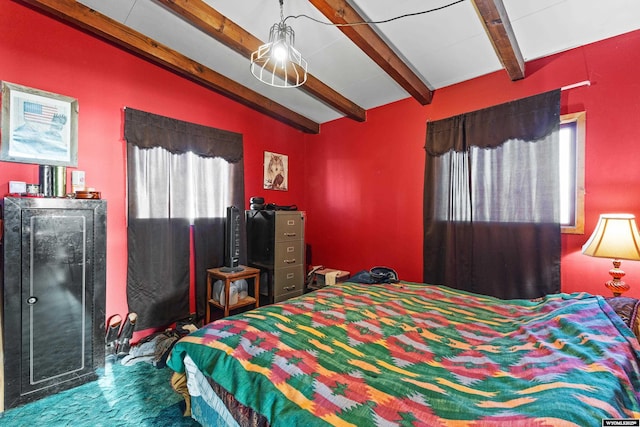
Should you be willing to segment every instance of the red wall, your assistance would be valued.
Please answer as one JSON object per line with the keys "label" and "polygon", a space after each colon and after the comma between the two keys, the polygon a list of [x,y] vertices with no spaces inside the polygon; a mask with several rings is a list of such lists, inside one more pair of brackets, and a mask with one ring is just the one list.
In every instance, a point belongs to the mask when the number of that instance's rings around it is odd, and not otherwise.
{"label": "red wall", "polygon": [[[307,241],[311,246],[313,263],[354,271],[377,265],[392,265],[404,280],[422,281],[422,200],[426,122],[520,98],[589,79],[592,85],[563,92],[562,113],[587,110],[586,177],[586,235],[563,235],[562,289],[567,292],[580,291],[607,293],[602,284],[608,277],[609,261],[582,256],[578,251],[594,227],[600,212],[623,211],[640,215],[640,170],[638,163],[640,131],[635,124],[639,111],[638,54],[640,50],[640,31],[527,64],[527,79],[512,83],[502,71],[436,91],[433,103],[425,107],[410,99],[371,110],[365,123],[342,119],[323,125],[320,135],[306,135],[240,105],[116,47],[11,0],[0,0],[0,80],[71,96],[79,100],[79,169],[86,171],[87,184],[99,190],[108,202],[107,285],[107,314],[126,313],[126,261],[125,144],[122,138],[122,109],[126,106],[244,134],[246,198],[262,194],[270,203],[296,204],[307,213]],[[290,167],[289,192],[262,190],[262,162],[264,150],[288,154]],[[38,182],[37,166],[0,161],[0,194],[6,192],[8,180]],[[627,261],[622,263],[633,290],[628,295],[640,297],[640,262]]]}
{"label": "red wall", "polygon": [[[365,124],[342,119],[323,125],[321,134],[307,144],[307,207],[314,221],[307,234],[313,250],[313,263],[354,272],[376,265],[387,265],[395,268],[403,279],[422,282],[422,202],[424,162],[424,146],[427,122],[590,80],[591,84],[562,92],[562,114],[586,110],[586,160],[585,235],[562,235],[562,290],[566,292],[586,291],[598,294],[609,294],[602,284],[609,279],[610,260],[587,257],[579,251],[593,230],[601,212],[628,212],[640,217],[640,129],[637,125],[640,109],[640,84],[637,77],[640,66],[640,31],[625,35],[528,63],[525,80],[511,82],[503,71],[437,90],[432,104],[424,107],[409,99],[369,111]],[[626,295],[640,297],[640,262],[624,261],[622,266],[632,290]]]}
{"label": "red wall", "polygon": [[[256,112],[109,44],[13,1],[0,0],[0,80],[73,97],[79,102],[78,169],[86,171],[86,184],[97,189],[108,203],[107,240],[107,314],[126,314],[126,262],[125,143],[123,139],[123,110],[126,106],[174,118],[241,133],[244,137],[246,198],[260,194],[269,201],[281,204],[296,204],[304,210],[304,134]],[[283,153],[289,156],[289,192],[262,190],[262,164],[264,150]],[[8,180],[38,183],[38,166],[0,161],[0,195],[6,194]]]}

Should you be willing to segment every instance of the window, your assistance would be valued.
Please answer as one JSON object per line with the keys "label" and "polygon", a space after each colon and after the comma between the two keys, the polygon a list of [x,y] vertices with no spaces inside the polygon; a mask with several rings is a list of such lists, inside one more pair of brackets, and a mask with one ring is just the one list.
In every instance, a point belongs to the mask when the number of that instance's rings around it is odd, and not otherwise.
{"label": "window", "polygon": [[585,139],[585,112],[561,115],[560,132],[559,136],[560,142],[560,218],[562,233],[573,234],[584,234],[584,161]]}
{"label": "window", "polygon": [[126,107],[124,129],[127,143],[127,198],[128,202],[127,245],[128,258],[127,299],[129,310],[138,314],[137,328],[143,329],[164,327],[190,314],[191,278],[195,279],[196,318],[203,319],[206,309],[206,269],[213,265],[223,265],[224,218],[226,206],[241,206],[244,202],[244,182],[243,139],[241,134],[213,128],[153,114]]}
{"label": "window", "polygon": [[530,298],[559,291],[560,287],[561,236],[559,222],[560,205],[559,130],[560,90],[555,90],[533,96],[428,123],[427,128],[423,212],[423,275],[425,283],[442,283],[455,288],[505,299]]}

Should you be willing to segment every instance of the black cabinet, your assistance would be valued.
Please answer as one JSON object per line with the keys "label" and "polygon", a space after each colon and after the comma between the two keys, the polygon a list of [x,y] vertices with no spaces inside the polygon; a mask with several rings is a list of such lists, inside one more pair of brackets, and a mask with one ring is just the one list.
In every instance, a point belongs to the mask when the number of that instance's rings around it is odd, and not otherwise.
{"label": "black cabinet", "polygon": [[3,301],[1,322],[3,338],[0,342],[2,374],[3,409],[8,409],[98,378],[95,369],[104,365],[105,352],[104,344],[106,261],[106,201],[100,200],[51,199],[47,198],[4,198],[2,205],[3,230],[0,263]]}
{"label": "black cabinet", "polygon": [[305,258],[304,231],[304,223],[305,213],[300,211],[247,210],[246,215],[246,222],[248,258],[248,265],[261,269],[260,288],[261,295],[265,295],[267,303],[279,302],[297,296],[302,295],[305,281],[304,262]]}

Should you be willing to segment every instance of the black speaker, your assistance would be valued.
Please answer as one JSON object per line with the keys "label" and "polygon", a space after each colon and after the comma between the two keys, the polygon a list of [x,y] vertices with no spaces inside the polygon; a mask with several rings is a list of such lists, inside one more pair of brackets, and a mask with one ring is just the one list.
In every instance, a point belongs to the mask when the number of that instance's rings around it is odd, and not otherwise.
{"label": "black speaker", "polygon": [[227,207],[225,223],[225,248],[224,265],[220,270],[224,272],[236,272],[244,270],[243,268],[239,266],[240,252],[240,246],[241,234],[240,230],[241,224],[240,225],[241,218],[239,209],[234,206]]}

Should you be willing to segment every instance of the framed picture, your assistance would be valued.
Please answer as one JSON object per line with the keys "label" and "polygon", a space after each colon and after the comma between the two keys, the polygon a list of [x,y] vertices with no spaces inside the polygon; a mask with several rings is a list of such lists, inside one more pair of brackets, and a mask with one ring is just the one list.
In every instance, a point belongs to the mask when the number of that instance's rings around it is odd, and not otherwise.
{"label": "framed picture", "polygon": [[287,191],[288,187],[288,156],[286,155],[264,151],[264,183],[263,188],[274,190]]}
{"label": "framed picture", "polygon": [[77,166],[78,103],[76,99],[2,81],[2,134],[0,144],[0,160],[13,162],[43,164],[57,166]]}

